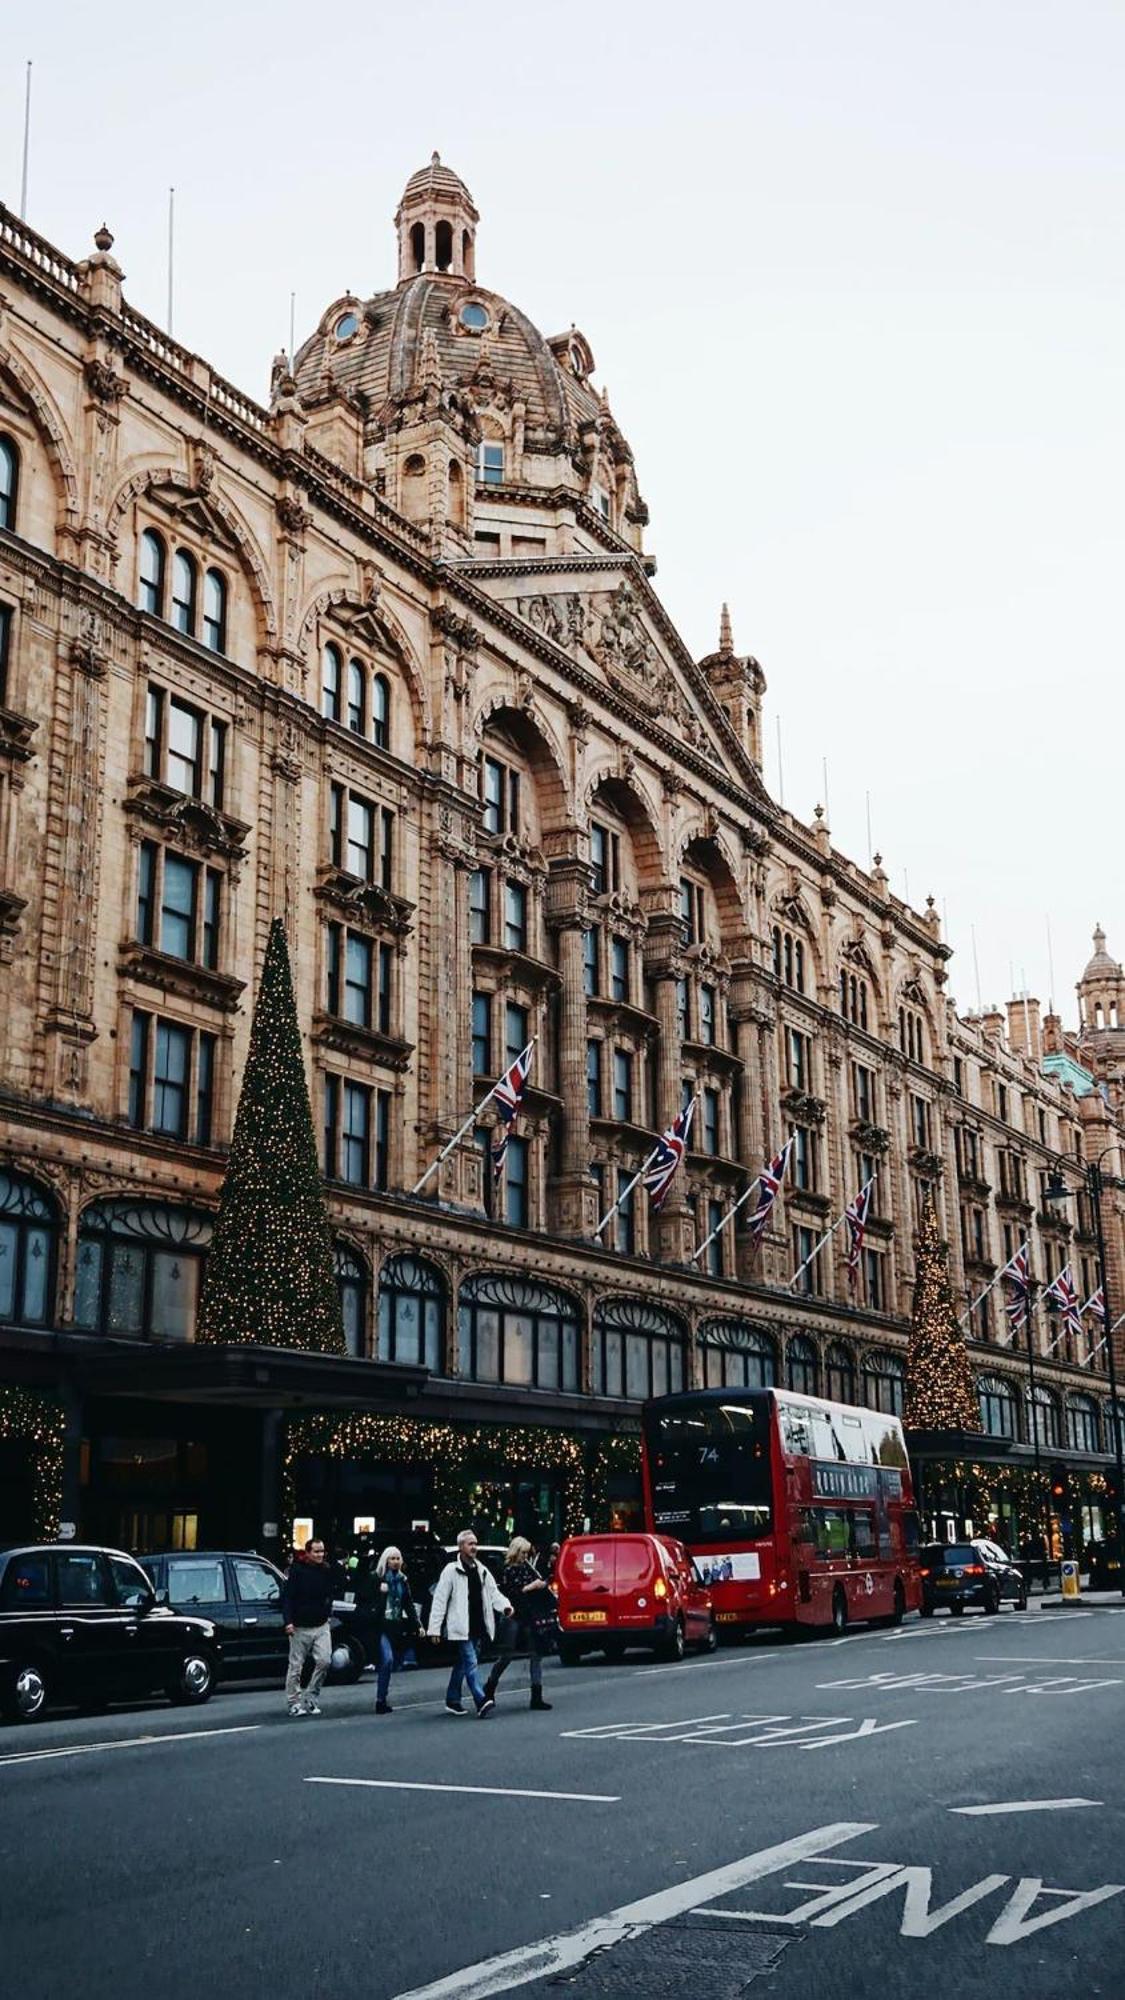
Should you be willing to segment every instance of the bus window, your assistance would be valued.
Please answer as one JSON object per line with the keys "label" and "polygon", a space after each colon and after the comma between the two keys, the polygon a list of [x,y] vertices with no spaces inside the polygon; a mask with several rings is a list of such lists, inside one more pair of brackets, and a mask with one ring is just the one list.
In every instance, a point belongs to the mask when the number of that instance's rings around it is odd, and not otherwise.
{"label": "bus window", "polygon": [[732,1392],[731,1401],[700,1406],[686,1415],[654,1407],[647,1436],[654,1530],[674,1534],[690,1544],[759,1539],[772,1533],[773,1500],[769,1450],[769,1413],[766,1401],[739,1403]]}
{"label": "bus window", "polygon": [[851,1514],[852,1538],[852,1552],[861,1559],[874,1560],[876,1553],[876,1537],[872,1514],[865,1508],[858,1508]]}
{"label": "bus window", "polygon": [[819,1508],[811,1511],[816,1527],[817,1554],[824,1559],[847,1556],[849,1552],[849,1516],[843,1509]]}

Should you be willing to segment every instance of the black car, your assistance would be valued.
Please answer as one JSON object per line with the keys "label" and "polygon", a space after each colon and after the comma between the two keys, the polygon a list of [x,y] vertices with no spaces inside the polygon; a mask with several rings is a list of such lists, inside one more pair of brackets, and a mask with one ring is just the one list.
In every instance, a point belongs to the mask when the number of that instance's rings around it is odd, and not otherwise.
{"label": "black car", "polygon": [[980,1606],[989,1615],[997,1612],[1003,1599],[1012,1600],[1021,1611],[1027,1607],[1027,1586],[1023,1573],[997,1544],[981,1537],[970,1542],[925,1545],[919,1552],[923,1595],[920,1615],[930,1617],[937,1608],[948,1608],[953,1616],[962,1616],[967,1604]]}
{"label": "black car", "polygon": [[174,1702],[195,1705],[209,1699],[222,1665],[222,1645],[213,1620],[174,1614],[160,1599],[150,1579],[131,1556],[113,1549],[67,1543],[11,1547],[0,1551],[0,1710],[11,1721],[35,1721],[53,1704],[70,1704],[94,1709],[163,1691]]}
{"label": "black car", "polygon": [[[203,1615],[218,1628],[222,1644],[224,1679],[283,1679],[288,1667],[288,1645],[280,1604],[283,1575],[268,1559],[253,1552],[227,1551],[170,1551],[143,1555],[139,1561],[173,1610]],[[358,1630],[332,1617],[333,1656],[328,1678],[335,1683],[355,1682],[368,1662],[368,1651]]]}

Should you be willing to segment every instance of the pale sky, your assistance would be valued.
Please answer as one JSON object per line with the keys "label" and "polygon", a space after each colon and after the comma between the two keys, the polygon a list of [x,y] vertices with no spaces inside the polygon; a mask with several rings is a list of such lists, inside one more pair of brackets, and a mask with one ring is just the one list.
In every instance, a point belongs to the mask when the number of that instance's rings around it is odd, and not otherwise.
{"label": "pale sky", "polygon": [[721,600],[729,599],[738,649],[755,652],[767,673],[766,780],[778,795],[777,718],[781,717],[785,805],[808,819],[827,779],[834,845],[866,863],[866,807],[895,892],[948,910],[952,990],[964,1011],[976,1002],[970,927],[975,927],[984,1003],[1023,983],[1048,999],[1047,918],[1054,937],[1054,996],[1068,1020],[1096,919],[1125,957],[1125,921],[1116,835],[1122,729],[1122,566],[1125,442],[1125,7],[1091,0],[855,0],[568,1],[562,6],[417,0],[342,9],[204,1],[160,16],[149,3],[8,0],[0,68],[0,200],[19,208],[25,62],[34,61],[28,221],[74,259],[108,220],[133,305],[167,323],[167,188],[176,187],[175,336],[263,402],[295,290],[298,343],[335,296],[388,288],[395,280],[394,210],[406,179],[436,148],[466,181],[480,211],[477,275],[551,334],[578,323],[636,458],[661,596],[697,657],[714,648]]}

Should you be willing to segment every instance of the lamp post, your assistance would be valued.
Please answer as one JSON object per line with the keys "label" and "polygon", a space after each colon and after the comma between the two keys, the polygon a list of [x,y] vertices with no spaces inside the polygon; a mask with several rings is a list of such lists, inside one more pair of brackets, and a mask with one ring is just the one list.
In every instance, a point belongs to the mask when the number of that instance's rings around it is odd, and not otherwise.
{"label": "lamp post", "polygon": [[[1102,1171],[1102,1162],[1113,1148],[1109,1148],[1084,1166],[1083,1179],[1090,1198],[1095,1227],[1099,1283],[1101,1290],[1107,1359],[1113,1445],[1116,1474],[1115,1502],[1111,1515],[1113,1536],[1119,1564],[1123,1562],[1122,1535],[1122,1488],[1123,1466],[1122,1429],[1119,1414],[1113,1336],[1114,1319],[1111,1307],[1101,1201],[1105,1180]],[[1044,1192],[1044,1199],[1048,1202],[1068,1200],[1074,1191],[1067,1187],[1056,1164]],[[1125,1566],[1122,1570],[1122,1594],[1125,1595]]]}

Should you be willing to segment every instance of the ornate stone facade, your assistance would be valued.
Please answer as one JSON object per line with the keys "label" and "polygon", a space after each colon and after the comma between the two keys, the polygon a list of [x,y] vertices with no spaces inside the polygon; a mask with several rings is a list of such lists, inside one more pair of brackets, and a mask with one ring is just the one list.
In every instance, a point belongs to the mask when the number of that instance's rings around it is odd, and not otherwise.
{"label": "ornate stone facade", "polygon": [[[108,231],[76,266],[5,213],[0,226],[0,547],[0,963],[0,1156],[10,1248],[0,1361],[10,1380],[52,1385],[42,1331],[66,1340],[72,1435],[110,1421],[99,1397],[191,1332],[208,1216],[218,1194],[268,924],[286,918],[356,1359],[345,1395],[322,1374],[301,1396],[396,1412],[401,1366],[426,1413],[606,1432],[635,1417],[640,1397],[678,1382],[782,1380],[894,1405],[905,1351],[919,1196],[932,1189],[965,1298],[1000,1258],[1005,1217],[1038,1233],[1040,1274],[1072,1238],[1036,1201],[1033,1178],[1085,1136],[1118,1145],[1116,1043],[1110,1103],[1044,1066],[1001,1022],[958,1022],[945,996],[948,955],[932,900],[920,914],[834,849],[823,812],[808,827],[777,806],[761,777],[763,669],[736,649],[725,611],[717,652],[694,661],[655,595],[636,470],[578,331],[545,340],[516,307],[475,282],[477,213],[463,184],[436,159],[409,183],[396,219],[400,274],[393,290],[335,300],[296,355],[276,358],[269,408],[258,406],[126,305]],[[490,1188],[486,1129],[457,1145],[419,1198],[409,1193],[506,1061],[534,1035],[536,1065],[502,1189]],[[659,1217],[636,1196],[599,1239],[596,1226],[688,1094],[698,1098],[691,1153]],[[698,1250],[760,1163],[792,1134],[792,1174],[758,1254],[735,1226]],[[858,1289],[838,1231],[795,1290],[790,1277],[869,1173],[877,1188]],[[1067,1396],[1103,1392],[1101,1373],[1055,1351],[1042,1364],[1065,1431]],[[1021,1206],[993,1171],[999,1153],[1020,1157]],[[268,1468],[238,1521],[275,1507]],[[507,1305],[481,1306],[485,1280],[515,1287]],[[1108,1218],[1122,1304],[1121,1217]],[[90,1525],[126,1518],[104,1498]]]}

